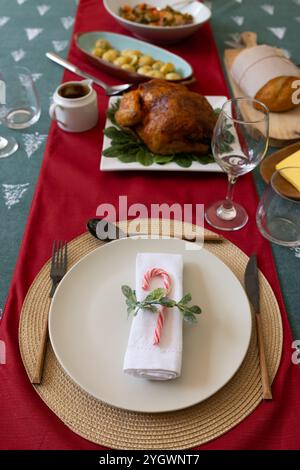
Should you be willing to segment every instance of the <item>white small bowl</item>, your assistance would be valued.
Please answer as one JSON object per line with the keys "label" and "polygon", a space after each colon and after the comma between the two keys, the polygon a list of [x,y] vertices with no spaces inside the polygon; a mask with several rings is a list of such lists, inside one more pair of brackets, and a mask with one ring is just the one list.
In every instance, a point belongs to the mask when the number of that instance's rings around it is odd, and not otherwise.
{"label": "white small bowl", "polygon": [[191,14],[194,18],[194,22],[190,24],[179,26],[151,26],[132,22],[122,18],[119,14],[120,7],[127,5],[132,7],[142,2],[141,1],[135,0],[104,0],[104,5],[108,13],[121,25],[137,37],[159,44],[169,44],[177,42],[193,34],[206,22],[211,18],[211,10],[203,4],[197,1],[194,1],[190,3],[186,2],[186,6],[183,6],[183,1],[180,5],[178,0],[154,0],[156,1],[150,0],[146,2],[158,8],[163,8],[168,5],[181,12]]}

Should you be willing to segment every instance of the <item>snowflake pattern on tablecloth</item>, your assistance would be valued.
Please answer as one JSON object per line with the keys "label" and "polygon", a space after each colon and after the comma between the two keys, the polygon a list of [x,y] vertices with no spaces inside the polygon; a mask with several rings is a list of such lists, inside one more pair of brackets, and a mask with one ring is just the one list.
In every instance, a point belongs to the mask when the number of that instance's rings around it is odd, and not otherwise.
{"label": "snowflake pattern on tablecloth", "polygon": [[4,17],[0,17],[0,28],[7,24],[10,19],[10,17],[2,16]]}
{"label": "snowflake pattern on tablecloth", "polygon": [[29,159],[39,148],[44,142],[47,136],[48,135],[40,134],[36,132],[32,134],[30,133],[23,133],[22,136],[22,141],[24,145],[25,151]]}
{"label": "snowflake pattern on tablecloth", "polygon": [[64,17],[60,18],[62,24],[65,29],[68,30],[72,25],[73,27],[74,21],[74,17],[68,16],[69,17]]}
{"label": "snowflake pattern on tablecloth", "polygon": [[68,45],[68,41],[66,40],[59,41],[57,40],[53,40],[52,43],[54,48],[56,52],[60,52],[64,50],[67,46]]}
{"label": "snowflake pattern on tablecloth", "polygon": [[25,30],[28,40],[31,41],[37,37],[37,36],[43,32],[43,28],[25,28]]}
{"label": "snowflake pattern on tablecloth", "polygon": [[20,49],[12,51],[11,54],[15,62],[19,62],[21,60],[25,57],[26,53],[21,47]]}
{"label": "snowflake pattern on tablecloth", "polygon": [[28,189],[30,184],[31,183],[26,183],[22,184],[2,184],[2,192],[4,199],[5,204],[8,209],[12,209],[10,208],[17,204],[18,204]]}
{"label": "snowflake pattern on tablecloth", "polygon": [[36,7],[40,16],[44,16],[50,9],[51,7],[52,6],[43,4],[41,5],[37,5],[37,7]]}
{"label": "snowflake pattern on tablecloth", "polygon": [[245,18],[242,16],[236,16],[232,17],[232,19],[238,26],[242,26],[244,23]]}
{"label": "snowflake pattern on tablecloth", "polygon": [[263,4],[262,6],[261,4],[261,9],[266,12],[266,13],[270,15],[274,15],[275,7],[274,5],[267,4]]}
{"label": "snowflake pattern on tablecloth", "polygon": [[268,30],[272,32],[278,39],[282,40],[284,37],[286,33],[287,29],[286,27],[268,27]]}

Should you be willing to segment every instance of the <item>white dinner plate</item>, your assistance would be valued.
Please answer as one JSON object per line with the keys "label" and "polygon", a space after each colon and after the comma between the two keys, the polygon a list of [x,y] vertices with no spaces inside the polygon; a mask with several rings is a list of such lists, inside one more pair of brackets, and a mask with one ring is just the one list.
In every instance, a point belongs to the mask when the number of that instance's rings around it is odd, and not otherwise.
{"label": "white dinner plate", "polygon": [[[98,399],[116,407],[139,412],[164,412],[186,408],[204,400],[211,396],[229,381],[241,365],[248,348],[251,334],[251,312],[244,289],[229,268],[215,256],[204,249],[187,250],[188,243],[178,239],[132,239],[128,238],[111,242],[90,253],[73,266],[61,282],[54,296],[49,315],[49,331],[51,343],[58,360],[66,372],[81,388]],[[151,381],[124,374],[122,368],[131,322],[127,317],[126,307],[121,285],[135,286],[135,259],[138,252],[182,253],[184,263],[184,293],[192,293],[193,302],[203,309],[196,325],[184,324],[182,376],[170,381]]]}
{"label": "white dinner plate", "polygon": [[[204,165],[198,162],[193,162],[189,168],[183,168],[172,162],[168,163],[164,165],[160,165],[155,163],[150,166],[146,167],[137,162],[127,163],[122,162],[116,158],[110,158],[106,157],[102,154],[100,162],[100,170],[105,171],[127,171],[131,170],[152,171],[184,171],[191,172],[189,171],[206,172],[221,172],[223,171],[217,163],[212,163]],[[214,109],[221,108],[228,99],[224,96],[205,96]],[[107,149],[110,145],[111,141],[108,137],[104,136],[103,145],[103,150]],[[120,98],[116,97],[111,97],[109,101],[109,107],[117,100]],[[109,127],[113,125],[107,117],[105,125],[105,128]]]}

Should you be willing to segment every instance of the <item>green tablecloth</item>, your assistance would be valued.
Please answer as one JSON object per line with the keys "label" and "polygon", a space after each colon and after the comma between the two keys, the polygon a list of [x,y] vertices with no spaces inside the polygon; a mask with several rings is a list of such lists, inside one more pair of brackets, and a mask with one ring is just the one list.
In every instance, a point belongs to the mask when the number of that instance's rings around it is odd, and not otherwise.
{"label": "green tablecloth", "polygon": [[[258,42],[276,46],[284,49],[288,55],[296,64],[300,64],[300,52],[299,48],[300,30],[300,0],[214,0],[206,3],[212,10],[212,27],[222,61],[225,49],[234,47],[238,41],[239,33],[243,31],[255,31],[258,36]],[[300,249],[293,250],[273,245],[273,251],[286,306],[294,338],[300,339]],[[259,195],[262,192],[264,185],[257,169],[255,169],[255,179]],[[276,149],[270,149],[271,153]]]}
{"label": "green tablecloth", "polygon": [[34,125],[22,131],[12,131],[0,126],[0,134],[4,135],[13,134],[19,142],[19,151],[9,158],[0,160],[0,314],[4,304],[16,261],[21,240],[42,160],[50,121],[48,111],[52,93],[61,80],[62,69],[52,63],[45,57],[45,52],[53,50],[63,56],[67,54],[70,36],[78,2],[74,0],[0,0],[0,71],[15,64],[28,67],[33,73],[41,100],[42,112],[40,120]]}
{"label": "green tablecloth", "polygon": [[[48,110],[52,94],[59,82],[62,73],[61,69],[48,61],[45,56],[45,52],[53,50],[64,56],[66,55],[77,4],[77,0],[0,0],[0,71],[16,63],[29,67],[34,77],[41,99],[42,115],[38,123],[22,132],[12,131],[0,127],[0,134],[5,135],[13,133],[21,146],[16,154],[9,158],[0,161],[0,315],[3,307],[18,254],[19,247],[43,156],[45,142],[50,123]],[[212,10],[212,25],[221,58],[225,48],[230,48],[237,44],[239,32],[247,30],[257,32],[259,41],[284,48],[296,63],[300,63],[300,52],[298,46],[300,15],[300,0],[260,0],[214,0],[205,2]],[[274,255],[290,320],[294,337],[300,339],[300,278],[299,274],[300,258],[300,250],[291,250],[274,246]],[[263,184],[256,170],[256,180],[259,193],[263,189]]]}

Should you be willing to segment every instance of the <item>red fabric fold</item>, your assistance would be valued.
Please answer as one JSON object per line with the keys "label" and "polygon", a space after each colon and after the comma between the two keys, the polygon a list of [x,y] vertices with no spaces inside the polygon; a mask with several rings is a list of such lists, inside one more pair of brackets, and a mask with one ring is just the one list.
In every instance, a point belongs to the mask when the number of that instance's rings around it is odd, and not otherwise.
{"label": "red fabric fold", "polygon": [[[100,120],[96,129],[80,134],[68,134],[57,128],[56,124],[51,125],[43,163],[2,321],[0,327],[0,339],[5,341],[7,349],[7,364],[0,367],[0,449],[100,449],[96,445],[74,434],[51,412],[34,391],[25,373],[18,348],[18,323],[24,297],[34,278],[51,254],[51,247],[54,239],[71,239],[85,231],[85,222],[95,215],[97,206],[102,202],[113,203],[117,208],[119,195],[128,195],[128,204],[137,202],[144,203],[149,208],[151,203],[209,203],[224,196],[226,189],[226,179],[224,175],[200,173],[166,173],[138,172],[102,173],[98,170],[102,143],[102,130],[104,126],[107,100],[102,91],[98,89]],[[235,233],[228,234],[228,238],[249,255],[256,250],[258,254],[259,266],[271,284],[280,305],[284,330],[284,344],[281,364],[273,386],[274,400],[260,404],[254,412],[241,423],[223,436],[202,446],[201,449],[300,449],[299,425],[300,407],[300,372],[298,367],[291,362],[292,339],[269,244],[260,236],[255,223],[255,213],[258,200],[251,175],[245,175],[237,182],[236,199],[248,209],[249,222],[245,228]],[[183,57],[191,63],[198,81],[192,88],[206,95],[227,95],[228,92],[209,25],[205,25],[191,38],[168,49]],[[104,30],[127,34],[107,13],[99,0],[80,0],[74,31]],[[76,48],[73,38],[68,59],[112,84],[119,83],[87,64],[81,54]],[[64,81],[78,78],[67,71],[64,76]]]}

